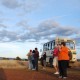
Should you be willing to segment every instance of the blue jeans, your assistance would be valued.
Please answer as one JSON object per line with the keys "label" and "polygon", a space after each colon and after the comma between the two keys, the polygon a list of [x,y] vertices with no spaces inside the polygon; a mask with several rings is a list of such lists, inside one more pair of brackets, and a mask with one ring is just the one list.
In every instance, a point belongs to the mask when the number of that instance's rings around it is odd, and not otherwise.
{"label": "blue jeans", "polygon": [[33,69],[35,69],[35,60],[32,60]]}

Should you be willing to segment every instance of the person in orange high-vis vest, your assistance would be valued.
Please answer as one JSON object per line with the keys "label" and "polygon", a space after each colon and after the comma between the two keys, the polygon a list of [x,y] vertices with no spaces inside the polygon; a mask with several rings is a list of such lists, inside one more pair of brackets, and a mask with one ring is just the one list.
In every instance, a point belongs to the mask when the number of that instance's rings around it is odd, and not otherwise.
{"label": "person in orange high-vis vest", "polygon": [[63,78],[63,79],[67,78],[67,66],[69,61],[68,50],[68,46],[67,48],[65,42],[61,42],[61,47],[59,49],[60,53],[59,51],[58,57],[58,61],[59,73],[59,78]]}

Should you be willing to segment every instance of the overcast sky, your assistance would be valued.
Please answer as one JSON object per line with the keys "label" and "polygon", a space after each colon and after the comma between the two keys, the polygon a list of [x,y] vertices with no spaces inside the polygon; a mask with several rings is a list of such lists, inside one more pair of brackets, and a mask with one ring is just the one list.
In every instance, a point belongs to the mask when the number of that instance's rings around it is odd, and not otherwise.
{"label": "overcast sky", "polygon": [[26,58],[26,55],[30,48],[31,49],[35,49],[33,48],[38,47],[40,50],[42,46],[42,43],[46,42],[51,40],[57,36],[63,37],[62,36],[75,39],[77,43],[76,42],[77,46],[75,47],[79,48],[77,50],[77,58],[80,58],[80,53],[79,55],[80,49],[79,51],[80,45],[79,47],[80,43],[80,0],[0,0],[0,56],[3,57],[13,57],[20,56],[22,58]]}

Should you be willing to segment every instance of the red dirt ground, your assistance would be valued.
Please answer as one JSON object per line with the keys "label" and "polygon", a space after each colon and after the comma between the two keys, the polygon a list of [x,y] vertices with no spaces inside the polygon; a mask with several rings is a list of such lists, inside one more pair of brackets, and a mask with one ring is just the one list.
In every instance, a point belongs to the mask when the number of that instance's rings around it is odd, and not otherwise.
{"label": "red dirt ground", "polygon": [[[52,68],[48,68],[45,70],[39,69],[39,71],[34,71],[26,69],[28,68],[24,69],[4,69],[0,68],[0,80],[61,80],[63,79],[58,79],[58,75],[54,75],[53,72],[54,74],[54,69]],[[80,80],[80,70],[78,70],[74,69],[76,70],[70,69],[68,71],[68,78],[65,80]]]}

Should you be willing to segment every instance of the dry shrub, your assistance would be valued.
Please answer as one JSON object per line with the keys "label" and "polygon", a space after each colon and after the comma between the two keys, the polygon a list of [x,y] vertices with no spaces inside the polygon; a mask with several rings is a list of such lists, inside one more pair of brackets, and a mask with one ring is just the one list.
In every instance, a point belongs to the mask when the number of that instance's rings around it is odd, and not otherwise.
{"label": "dry shrub", "polygon": [[23,64],[23,63],[19,61],[15,60],[0,60],[0,67],[3,68],[25,68],[27,66],[21,64]]}

